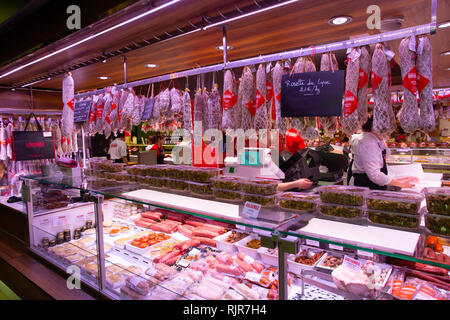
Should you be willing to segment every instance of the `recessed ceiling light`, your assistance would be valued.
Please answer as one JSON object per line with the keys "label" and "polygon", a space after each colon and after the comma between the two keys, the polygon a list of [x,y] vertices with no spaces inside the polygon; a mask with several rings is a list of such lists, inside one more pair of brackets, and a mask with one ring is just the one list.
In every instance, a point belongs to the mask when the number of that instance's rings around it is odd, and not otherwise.
{"label": "recessed ceiling light", "polygon": [[15,91],[15,88],[12,88],[11,91]]}
{"label": "recessed ceiling light", "polygon": [[328,24],[335,26],[336,25],[342,25],[350,23],[352,20],[353,19],[349,16],[336,16],[338,17],[334,17],[328,20]]}
{"label": "recessed ceiling light", "polygon": [[[217,46],[216,49],[222,51],[223,51],[223,45],[219,45],[221,46]],[[235,48],[232,46],[227,45],[227,50],[231,50]]]}
{"label": "recessed ceiling light", "polygon": [[441,52],[440,55],[450,55],[450,51],[444,51],[446,52]]}
{"label": "recessed ceiling light", "polygon": [[450,21],[446,21],[448,22],[441,23],[438,27],[438,28],[442,28],[440,29],[450,27]]}
{"label": "recessed ceiling light", "polygon": [[47,80],[51,80],[51,77],[48,77]]}
{"label": "recessed ceiling light", "polygon": [[111,77],[103,76],[99,76],[98,79],[102,80],[106,80],[110,78]]}
{"label": "recessed ceiling light", "polygon": [[450,71],[450,67],[446,68],[443,70],[447,71]]}
{"label": "recessed ceiling light", "polygon": [[146,67],[151,68],[155,68],[159,66],[156,64],[146,64]]}

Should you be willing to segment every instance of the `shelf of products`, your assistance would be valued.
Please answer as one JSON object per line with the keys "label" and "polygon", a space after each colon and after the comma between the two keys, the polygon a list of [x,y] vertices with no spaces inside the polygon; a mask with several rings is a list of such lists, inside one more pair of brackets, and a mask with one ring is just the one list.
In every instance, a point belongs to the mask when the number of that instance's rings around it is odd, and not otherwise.
{"label": "shelf of products", "polygon": [[[53,177],[25,177],[25,183],[38,193],[46,186],[65,191],[69,198],[88,191],[103,198],[101,216],[96,210],[95,197],[83,204],[69,204],[65,207],[45,212],[40,208],[41,203],[35,201],[31,207],[33,211],[41,210],[40,214],[29,213],[31,249],[58,267],[64,269],[73,263],[81,268],[83,282],[113,299],[271,299],[295,297],[311,285],[344,299],[361,299],[400,298],[388,292],[391,275],[397,275],[407,264],[416,278],[428,276],[426,268],[446,277],[450,268],[448,240],[444,234],[437,237],[421,226],[412,232],[400,230],[386,226],[370,225],[367,215],[365,192],[362,206],[355,207],[364,212],[362,218],[368,219],[366,225],[355,224],[343,217],[339,222],[323,219],[319,212],[321,200],[316,196],[313,209],[309,206],[307,212],[282,208],[279,201],[286,198],[274,195],[276,206],[262,209],[257,219],[242,214],[243,203],[228,203],[218,199],[206,200],[189,193],[175,194],[145,185],[122,182],[121,189],[111,193],[106,190],[91,188],[94,184],[93,180],[81,179],[82,183],[68,185]],[[274,234],[282,234],[281,240],[294,243],[295,251],[286,259],[286,283],[278,284],[278,247],[272,248],[270,240]],[[418,292],[425,285],[436,287],[436,299],[445,294],[437,276],[434,281],[418,282]],[[355,274],[342,262],[344,258],[356,260],[360,265],[360,271]],[[371,281],[376,281],[378,288],[374,291],[366,286]],[[103,245],[103,261],[97,259],[97,251]],[[428,216],[421,210],[418,216],[421,221]],[[403,280],[408,279],[411,274],[405,273]],[[390,263],[389,258],[401,262]],[[354,287],[349,279],[355,279]],[[363,285],[359,291],[353,288]],[[285,288],[288,294],[282,295]]]}

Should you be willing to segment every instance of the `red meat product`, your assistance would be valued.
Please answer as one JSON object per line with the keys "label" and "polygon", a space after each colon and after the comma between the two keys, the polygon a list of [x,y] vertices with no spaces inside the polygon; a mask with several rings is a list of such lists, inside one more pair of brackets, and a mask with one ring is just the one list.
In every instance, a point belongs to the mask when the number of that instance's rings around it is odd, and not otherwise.
{"label": "red meat product", "polygon": [[237,267],[233,265],[227,265],[220,263],[216,265],[216,270],[219,272],[236,276],[242,276],[243,274],[240,268]]}
{"label": "red meat product", "polygon": [[169,252],[165,254],[160,257],[158,262],[161,263],[166,263],[167,260],[172,258],[180,254],[181,252],[182,251],[178,248],[174,248]]}
{"label": "red meat product", "polygon": [[209,265],[210,268],[213,269],[214,269],[216,265],[220,263],[215,257],[211,256],[207,256],[205,259]]}
{"label": "red meat product", "polygon": [[179,225],[177,228],[178,232],[179,232],[184,235],[190,238],[192,237],[192,231],[194,230],[187,228],[187,225]]}
{"label": "red meat product", "polygon": [[234,262],[234,265],[238,266],[244,273],[247,272],[252,271],[253,269],[251,265],[239,259],[235,258],[233,262]]}
{"label": "red meat product", "polygon": [[195,228],[193,231],[193,236],[203,237],[210,238],[214,238],[220,235],[219,233],[204,229],[199,228]]}
{"label": "red meat product", "polygon": [[227,230],[225,228],[218,226],[216,226],[208,224],[204,224],[195,228],[198,229],[202,229],[211,231],[217,233],[222,234],[226,232]]}
{"label": "red meat product", "polygon": [[166,219],[170,219],[171,220],[180,222],[185,223],[183,222],[187,219],[185,217],[175,214],[166,214]]}
{"label": "red meat product", "polygon": [[230,277],[227,276],[217,272],[213,271],[209,274],[214,278],[217,279],[227,284],[231,285],[235,285],[239,283],[239,282],[236,278]]}
{"label": "red meat product", "polygon": [[161,222],[161,223],[173,226],[177,226],[176,227],[182,224],[181,222],[168,219],[165,220]]}
{"label": "red meat product", "polygon": [[150,219],[155,220],[159,220],[161,218],[162,214],[160,212],[156,212],[146,211],[148,212],[143,212],[141,213],[141,217]]}
{"label": "red meat product", "polygon": [[351,54],[349,54],[348,59],[347,69],[345,83],[345,93],[343,111],[342,123],[343,127],[343,131],[349,136],[357,132],[360,127],[359,117],[357,112],[358,102],[358,87],[360,68],[360,62],[359,58],[357,54],[357,48],[353,48]]}
{"label": "red meat product", "polygon": [[61,131],[63,136],[67,137],[71,137],[74,129],[74,81],[72,76],[70,72],[64,75],[62,86],[63,111],[62,112],[62,122]]}
{"label": "red meat product", "polygon": [[181,252],[183,252],[190,248],[191,247],[196,247],[200,245],[202,243],[198,240],[191,239],[184,241],[177,244],[175,247],[176,248],[180,249]]}
{"label": "red meat product", "polygon": [[416,96],[417,89],[416,80],[416,69],[415,52],[409,49],[411,39],[409,37],[403,39],[400,44],[399,49],[400,62],[402,81],[403,83],[404,99],[401,110],[398,115],[401,127],[408,133],[412,133],[419,129],[419,113],[418,104]]}
{"label": "red meat product", "polygon": [[266,81],[267,83],[266,69],[263,64],[260,64],[257,71],[256,76],[256,92],[255,107],[256,109],[254,121],[254,128],[258,130],[261,129],[269,129],[271,124],[270,119],[270,114],[268,113],[268,109],[266,103],[267,92]]}
{"label": "red meat product", "polygon": [[202,245],[208,245],[206,246],[216,247],[216,243],[215,240],[208,238],[195,236],[195,237],[191,238],[194,240],[198,240],[200,241]]}
{"label": "red meat product", "polygon": [[152,230],[159,231],[167,233],[171,233],[175,231],[176,229],[176,227],[171,226],[160,223],[155,223],[150,226],[150,227]]}
{"label": "red meat product", "polygon": [[236,88],[234,75],[232,70],[226,70],[224,75],[223,96],[222,103],[223,111],[222,126],[223,130],[232,129],[236,129],[237,125],[238,118],[239,106],[237,102]]}
{"label": "red meat product", "polygon": [[147,222],[142,221],[138,219],[134,221],[135,225],[139,227],[146,228],[151,228],[152,224]]}
{"label": "red meat product", "polygon": [[264,266],[263,266],[259,263],[255,261],[255,259],[245,254],[246,253],[239,252],[237,256],[238,256],[239,259],[251,265],[255,271],[259,272],[259,273],[263,271],[264,270]]}
{"label": "red meat product", "polygon": [[435,127],[435,117],[433,108],[432,77],[432,49],[430,41],[428,37],[424,36],[419,39],[417,62],[418,83],[420,98],[420,126],[423,131],[428,132],[434,131]]}
{"label": "red meat product", "polygon": [[203,272],[205,274],[209,269],[209,264],[204,260],[206,259],[201,259],[196,261],[195,261],[191,263],[190,268],[194,270]]}
{"label": "red meat product", "polygon": [[235,225],[221,221],[213,220],[211,220],[207,222],[209,225],[213,225],[220,226],[226,229],[234,228],[235,226]]}
{"label": "red meat product", "polygon": [[149,223],[152,224],[156,222],[157,221],[150,219],[146,218],[142,218],[142,217],[137,220],[139,220],[143,222]]}
{"label": "red meat product", "polygon": [[178,255],[177,255],[168,259],[164,262],[167,265],[172,266],[182,255],[180,254]]}
{"label": "red meat product", "polygon": [[233,258],[229,253],[225,252],[220,252],[216,257],[220,262],[224,264],[228,264],[228,265],[233,263]]}

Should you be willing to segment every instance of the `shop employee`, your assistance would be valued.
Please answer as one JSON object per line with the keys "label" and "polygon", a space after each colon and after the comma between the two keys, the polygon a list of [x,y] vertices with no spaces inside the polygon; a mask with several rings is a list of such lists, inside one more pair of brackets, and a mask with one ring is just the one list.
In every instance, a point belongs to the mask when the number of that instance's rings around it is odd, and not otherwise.
{"label": "shop employee", "polygon": [[156,150],[157,154],[157,164],[164,164],[164,158],[170,155],[165,155],[163,146],[165,143],[165,136],[161,135],[156,135],[153,140],[154,144],[152,145],[147,146],[145,150]]}
{"label": "shop employee", "polygon": [[414,186],[413,182],[417,182],[419,180],[414,177],[407,177],[399,179],[394,179],[388,176],[388,172],[387,168],[386,159],[387,148],[384,140],[381,136],[374,132],[372,127],[373,121],[373,116],[371,116],[363,127],[363,136],[359,143],[356,145],[355,155],[352,168],[354,183],[355,186],[368,187],[371,189],[380,190],[386,190],[388,186],[396,186],[402,188],[411,188]]}
{"label": "shop employee", "polygon": [[128,163],[127,158],[127,146],[125,142],[125,135],[126,134],[118,132],[117,135],[116,139],[112,141],[109,149],[109,153],[112,160],[116,163],[123,163],[127,164]]}

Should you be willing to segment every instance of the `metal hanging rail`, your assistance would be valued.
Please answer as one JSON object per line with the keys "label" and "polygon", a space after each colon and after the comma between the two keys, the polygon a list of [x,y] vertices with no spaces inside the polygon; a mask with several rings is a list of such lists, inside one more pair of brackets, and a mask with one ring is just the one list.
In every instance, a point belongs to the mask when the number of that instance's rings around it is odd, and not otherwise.
{"label": "metal hanging rail", "polygon": [[[120,89],[130,88],[168,80],[218,71],[229,69],[242,67],[250,65],[288,59],[304,56],[332,51],[340,50],[367,45],[404,38],[413,35],[419,35],[430,34],[432,29],[430,24],[421,25],[364,37],[321,45],[314,47],[303,48],[295,50],[255,57],[224,63],[203,67],[197,68],[136,81],[116,86]],[[75,98],[78,99],[98,94],[105,93],[105,88],[97,90],[91,91],[75,95]]]}

